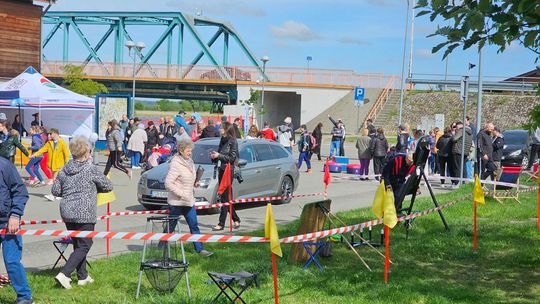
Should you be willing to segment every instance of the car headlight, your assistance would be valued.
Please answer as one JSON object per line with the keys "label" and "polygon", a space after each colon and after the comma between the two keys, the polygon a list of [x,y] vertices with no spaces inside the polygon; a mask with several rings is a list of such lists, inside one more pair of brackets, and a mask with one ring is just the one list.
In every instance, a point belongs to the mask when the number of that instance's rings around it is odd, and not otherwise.
{"label": "car headlight", "polygon": [[139,183],[140,186],[142,186],[146,187],[147,185],[147,179],[146,175],[142,175],[140,178]]}
{"label": "car headlight", "polygon": [[204,188],[204,189],[208,188],[210,184],[212,179],[210,178],[204,178],[199,181],[199,188]]}
{"label": "car headlight", "polygon": [[520,150],[517,150],[510,153],[509,156],[515,157],[519,156],[522,152],[521,148]]}

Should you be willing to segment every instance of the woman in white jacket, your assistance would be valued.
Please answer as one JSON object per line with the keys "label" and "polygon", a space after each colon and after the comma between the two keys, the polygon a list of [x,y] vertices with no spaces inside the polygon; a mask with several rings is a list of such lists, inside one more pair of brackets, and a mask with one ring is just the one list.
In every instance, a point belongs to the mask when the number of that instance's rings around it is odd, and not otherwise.
{"label": "woman in white jacket", "polygon": [[143,155],[145,151],[145,146],[148,139],[144,124],[140,124],[137,126],[137,130],[134,131],[129,140],[127,147],[131,154],[131,161],[132,169],[140,169],[140,162]]}
{"label": "woman in white jacket", "polygon": [[[191,160],[193,144],[190,138],[182,138],[177,144],[178,153],[171,159],[169,170],[165,180],[165,187],[168,191],[169,216],[184,216],[192,234],[200,234],[197,218],[196,210],[194,207],[195,202],[194,191],[196,180],[196,170],[192,158]],[[206,256],[212,255],[213,253],[203,249],[202,243],[198,242],[194,242],[195,251],[200,254]],[[173,232],[178,222],[175,221],[169,225],[169,232]]]}

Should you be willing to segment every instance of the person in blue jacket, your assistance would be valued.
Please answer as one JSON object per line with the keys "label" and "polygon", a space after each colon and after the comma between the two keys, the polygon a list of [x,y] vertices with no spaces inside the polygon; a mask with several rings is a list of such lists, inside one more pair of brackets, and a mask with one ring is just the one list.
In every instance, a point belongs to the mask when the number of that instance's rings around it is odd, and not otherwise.
{"label": "person in blue jacket", "polygon": [[180,110],[176,116],[175,114],[174,120],[177,127],[177,128],[184,127],[184,130],[188,130],[190,129],[184,118],[186,112],[182,110]]}
{"label": "person in blue jacket", "polygon": [[11,162],[7,159],[0,157],[0,229],[7,229],[8,234],[1,234],[0,239],[5,267],[11,280],[11,284],[17,295],[17,304],[28,304],[33,303],[31,290],[28,283],[24,267],[21,262],[22,250],[22,237],[18,235],[14,235],[20,228],[20,220],[24,212],[25,206],[29,198],[27,190],[17,170]]}
{"label": "person in blue jacket", "polygon": [[[31,177],[29,181],[29,185],[33,186],[40,185],[44,185],[45,183],[43,178],[40,172],[40,164],[43,158],[42,156],[38,156],[29,160],[29,161],[25,168]],[[38,126],[32,126],[30,133],[32,137],[32,145],[27,149],[33,153],[39,150],[44,145],[42,139],[41,140],[40,127]],[[35,179],[37,176],[37,180]]]}

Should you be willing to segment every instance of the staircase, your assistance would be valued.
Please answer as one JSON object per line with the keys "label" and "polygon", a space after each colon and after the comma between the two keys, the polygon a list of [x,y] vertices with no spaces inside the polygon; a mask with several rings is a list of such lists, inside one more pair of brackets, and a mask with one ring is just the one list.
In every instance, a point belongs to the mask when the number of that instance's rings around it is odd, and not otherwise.
{"label": "staircase", "polygon": [[[368,88],[365,93],[365,98],[370,101],[359,108],[355,105],[354,98],[354,90],[352,90],[346,95],[330,107],[326,109],[306,124],[309,131],[313,130],[320,121],[324,124],[323,133],[330,133],[332,125],[327,116],[330,115],[335,119],[342,119],[345,125],[348,134],[355,132],[358,118],[359,116],[359,126],[361,127],[364,120],[368,112],[370,111],[378,97],[381,93],[382,89],[378,89]],[[358,109],[360,113],[357,113]]]}
{"label": "staircase", "polygon": [[386,133],[389,131],[394,131],[397,127],[397,121],[399,108],[400,94],[399,90],[395,89],[391,91],[390,96],[386,102],[380,110],[376,115],[374,121],[374,126],[378,128],[378,127],[382,127]]}

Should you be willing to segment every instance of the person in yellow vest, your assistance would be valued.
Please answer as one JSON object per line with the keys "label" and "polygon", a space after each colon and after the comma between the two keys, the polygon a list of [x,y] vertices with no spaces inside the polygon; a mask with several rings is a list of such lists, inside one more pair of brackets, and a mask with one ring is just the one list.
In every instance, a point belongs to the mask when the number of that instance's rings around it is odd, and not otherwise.
{"label": "person in yellow vest", "polygon": [[[59,131],[54,128],[49,129],[49,134],[51,139],[40,149],[30,156],[30,158],[34,158],[39,156],[47,152],[49,157],[48,158],[48,166],[51,170],[53,174],[53,180],[55,180],[59,172],[69,160],[70,154],[67,145],[63,139],[59,135]],[[57,198],[51,195],[47,195],[44,197],[52,201],[56,200]]]}

